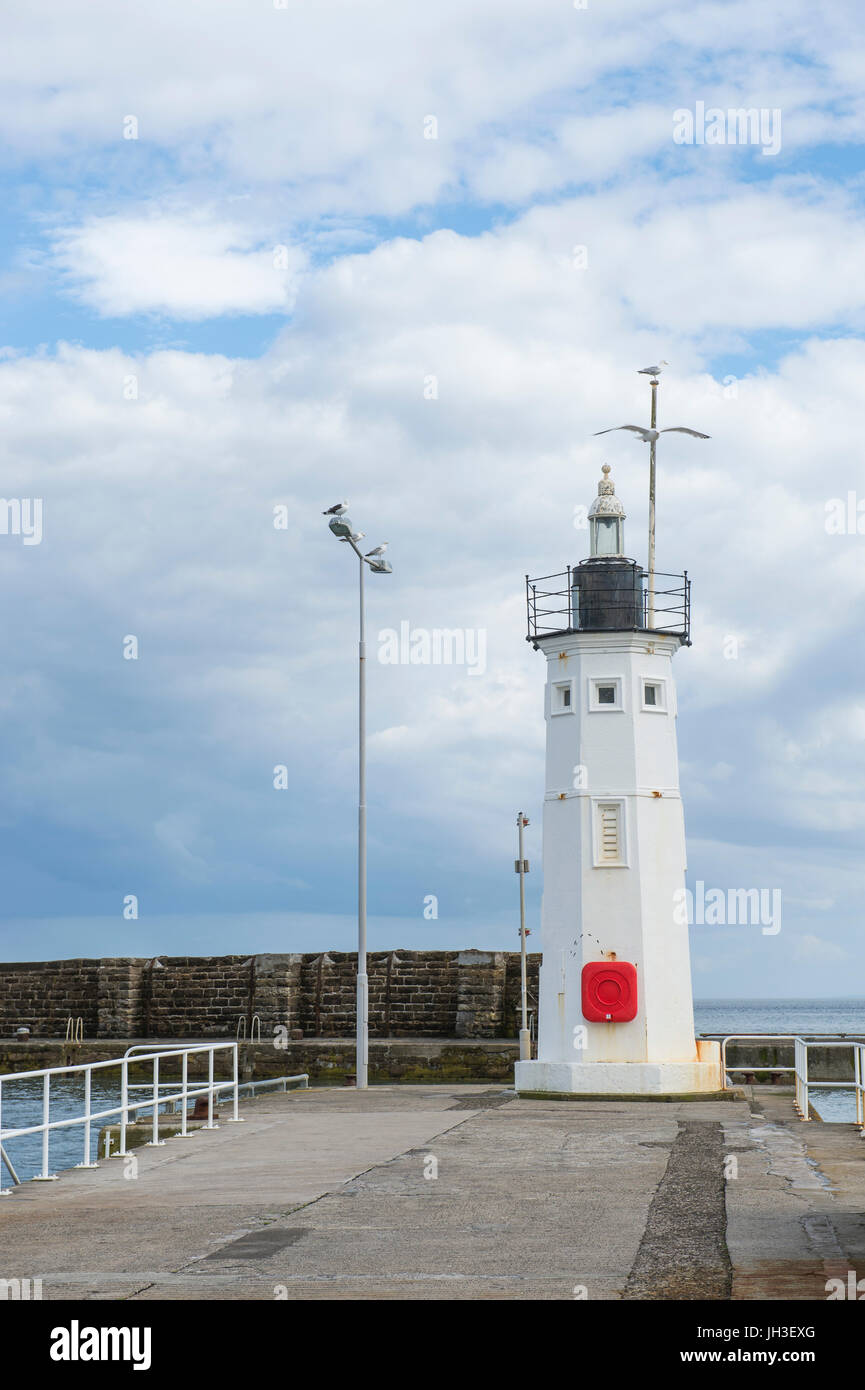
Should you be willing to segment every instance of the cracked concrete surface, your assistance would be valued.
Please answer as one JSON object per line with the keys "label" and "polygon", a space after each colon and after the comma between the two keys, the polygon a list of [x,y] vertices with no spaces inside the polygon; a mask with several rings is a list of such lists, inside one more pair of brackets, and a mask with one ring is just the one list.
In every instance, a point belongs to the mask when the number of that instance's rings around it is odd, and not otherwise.
{"label": "cracked concrete surface", "polygon": [[798,1121],[789,1095],[754,1087],[736,1102],[576,1102],[522,1100],[489,1085],[376,1087],[365,1093],[328,1089],[261,1096],[243,1107],[244,1122],[138,1151],[138,1178],[126,1180],[122,1160],[104,1160],[96,1171],[67,1171],[55,1185],[25,1185],[0,1201],[0,1277],[41,1277],[45,1299],[136,1300],[443,1300],[768,1298],[825,1299],[826,1280],[865,1268],[865,1147],[854,1127]]}

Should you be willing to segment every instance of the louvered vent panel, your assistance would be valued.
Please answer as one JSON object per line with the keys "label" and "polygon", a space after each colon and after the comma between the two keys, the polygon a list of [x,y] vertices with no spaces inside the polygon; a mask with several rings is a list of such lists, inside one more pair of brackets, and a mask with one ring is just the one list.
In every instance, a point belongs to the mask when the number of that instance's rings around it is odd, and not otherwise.
{"label": "louvered vent panel", "polygon": [[600,804],[599,808],[600,824],[599,844],[601,862],[614,862],[621,859],[620,814],[620,806],[616,804]]}

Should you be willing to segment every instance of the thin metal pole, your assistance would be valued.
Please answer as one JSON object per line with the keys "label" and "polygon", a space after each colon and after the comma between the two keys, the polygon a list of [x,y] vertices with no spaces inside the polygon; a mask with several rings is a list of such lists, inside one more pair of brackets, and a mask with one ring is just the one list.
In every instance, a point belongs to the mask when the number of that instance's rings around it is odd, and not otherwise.
{"label": "thin metal pole", "polygon": [[[365,565],[369,564],[376,573],[391,573],[391,566],[381,558],[385,545],[365,556],[356,543],[360,537],[353,532],[347,518],[339,523],[334,515],[330,524],[334,533],[351,546],[359,561],[358,728],[358,946],[356,1012],[356,1085],[360,1090],[368,1087],[368,987],[367,964],[367,832],[366,809],[366,660],[365,637]],[[336,510],[341,516],[345,507]]]}
{"label": "thin metal pole", "polygon": [[810,1104],[809,1091],[808,1068],[808,1044],[803,1042],[802,1046],[803,1068],[803,1110],[802,1119],[806,1121],[810,1121]]}
{"label": "thin metal pole", "polygon": [[92,1093],[92,1068],[88,1066],[84,1068],[85,1080],[85,1112],[84,1135],[84,1148],[83,1161],[75,1167],[88,1169],[98,1167],[98,1164],[91,1161],[91,1131]]}
{"label": "thin metal pole", "polygon": [[166,1141],[159,1141],[159,1054],[153,1058],[153,1104],[152,1137],[148,1146],[159,1146],[164,1145]]}
{"label": "thin metal pole", "polygon": [[524,828],[526,820],[521,810],[517,816],[518,836],[520,907],[521,973],[521,1026],[519,1042],[520,1046],[520,1061],[531,1060],[531,1043],[528,1024],[527,981],[527,955],[525,905],[525,887]]}
{"label": "thin metal pole", "polygon": [[[237,1044],[234,1044],[232,1051],[233,1057],[233,1113],[230,1122],[238,1123],[242,1121],[238,1114],[239,1094],[239,1057]],[[250,1093],[254,1096],[254,1088],[253,1086]]]}
{"label": "thin metal pole", "polygon": [[85,1113],[83,1166],[90,1166],[91,1158],[90,1146],[91,1140],[91,1067],[85,1069]]}
{"label": "thin metal pole", "polygon": [[125,1057],[122,1062],[121,1073],[121,1122],[120,1145],[118,1156],[126,1156],[126,1132],[128,1120],[128,1063]]}
{"label": "thin metal pole", "polygon": [[156,1145],[158,1141],[159,1109],[159,1057],[155,1056],[153,1062],[153,1106],[152,1129],[152,1144]]}
{"label": "thin metal pole", "polygon": [[42,1140],[42,1174],[43,1180],[49,1176],[49,1138],[50,1132],[47,1127],[50,1121],[50,1075],[46,1072],[43,1081],[43,1122],[44,1126]]}
{"label": "thin metal pole", "polygon": [[0,1164],[0,1195],[7,1195],[12,1189],[3,1189],[2,1184],[2,1165],[6,1166],[14,1185],[21,1185],[21,1180],[13,1166],[2,1144],[0,1144],[0,1160],[2,1160],[2,1164]]}
{"label": "thin metal pole", "polygon": [[214,1050],[212,1046],[208,1052],[208,1120],[207,1125],[203,1127],[210,1130],[218,1128],[214,1123],[213,1115],[214,1097]]}
{"label": "thin metal pole", "polygon": [[[656,442],[653,438],[650,442],[649,471],[649,519],[648,542],[648,628],[653,629],[655,625],[655,518],[656,496]],[[650,428],[654,431],[657,427],[657,391],[659,383],[654,377],[651,381],[651,413]]]}
{"label": "thin metal pole", "polygon": [[188,1105],[188,1053],[184,1051],[182,1057],[182,1091],[181,1104],[182,1108],[181,1129],[181,1137],[187,1137]]}
{"label": "thin metal pole", "polygon": [[364,593],[365,563],[360,557],[359,566],[359,733],[358,782],[359,790],[358,813],[358,946],[356,1024],[356,1088],[365,1090],[368,1085],[368,1018],[367,935],[367,856],[366,793],[366,670]]}
{"label": "thin metal pole", "polygon": [[42,1151],[42,1172],[32,1180],[37,1181],[54,1181],[57,1175],[49,1174],[49,1140],[50,1132],[48,1128],[50,1120],[50,1073],[46,1070],[43,1080],[43,1108]]}

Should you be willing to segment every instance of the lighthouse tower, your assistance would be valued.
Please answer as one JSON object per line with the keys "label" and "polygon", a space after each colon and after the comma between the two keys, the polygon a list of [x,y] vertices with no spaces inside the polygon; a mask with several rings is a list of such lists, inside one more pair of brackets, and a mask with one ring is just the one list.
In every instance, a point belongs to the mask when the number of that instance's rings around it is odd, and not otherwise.
{"label": "lighthouse tower", "polygon": [[516,1090],[578,1094],[659,1095],[718,1091],[722,1086],[719,1045],[694,1039],[687,918],[683,908],[686,861],[683,812],[679,788],[673,655],[689,640],[689,584],[687,576],[656,575],[649,610],[646,572],[624,553],[625,513],[606,464],[589,514],[590,556],[561,575],[527,583],[530,642],[546,656],[546,786],[543,822],[544,889],[537,1059],[516,1063]]}

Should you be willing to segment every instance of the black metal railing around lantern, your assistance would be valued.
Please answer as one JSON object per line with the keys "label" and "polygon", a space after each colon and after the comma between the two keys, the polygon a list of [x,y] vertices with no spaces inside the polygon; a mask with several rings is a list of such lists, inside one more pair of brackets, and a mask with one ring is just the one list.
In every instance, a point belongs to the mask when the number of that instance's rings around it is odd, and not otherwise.
{"label": "black metal railing around lantern", "polygon": [[556,574],[532,579],[526,576],[528,630],[527,640],[534,643],[538,638],[578,631],[651,631],[678,636],[684,645],[690,645],[690,581],[686,571],[681,574],[654,573],[653,622],[649,617],[648,573],[633,561],[623,561],[607,564],[589,561]]}

